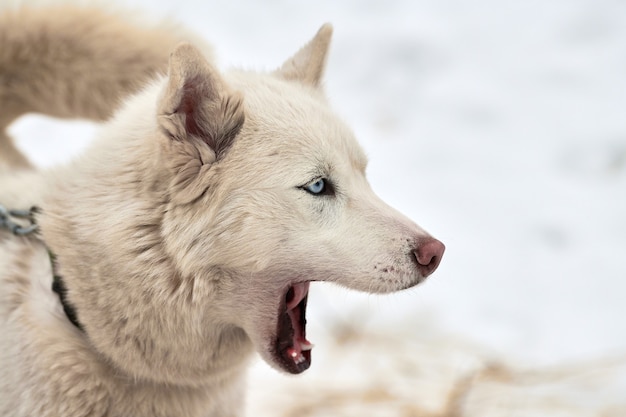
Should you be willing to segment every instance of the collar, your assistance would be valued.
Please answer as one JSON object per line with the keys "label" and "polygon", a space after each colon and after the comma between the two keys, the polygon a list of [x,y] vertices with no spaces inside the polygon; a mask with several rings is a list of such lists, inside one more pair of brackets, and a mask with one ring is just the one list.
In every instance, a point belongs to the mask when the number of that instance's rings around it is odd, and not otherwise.
{"label": "collar", "polygon": [[[33,207],[27,210],[9,210],[0,204],[0,227],[8,230],[16,236],[31,237],[31,236],[45,244],[36,234],[39,228],[35,220],[35,215],[40,212],[39,208]],[[64,283],[62,278],[57,272],[56,256],[47,247],[47,252],[50,260],[53,276],[52,289],[59,297],[61,304],[66,315],[70,322],[75,325],[78,329],[83,330],[82,326],[78,320],[76,310],[69,303],[67,299],[67,288]],[[25,226],[26,222],[30,223]]]}

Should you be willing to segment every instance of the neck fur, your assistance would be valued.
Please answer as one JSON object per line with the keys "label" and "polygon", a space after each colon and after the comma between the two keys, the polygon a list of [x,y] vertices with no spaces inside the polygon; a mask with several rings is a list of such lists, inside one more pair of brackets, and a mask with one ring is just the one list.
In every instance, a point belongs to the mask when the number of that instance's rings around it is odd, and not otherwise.
{"label": "neck fur", "polygon": [[[170,383],[193,384],[239,372],[252,350],[250,341],[245,332],[212,309],[213,302],[220,294],[218,274],[225,273],[216,269],[213,276],[183,276],[167,252],[162,230],[162,221],[169,202],[167,190],[168,180],[155,124],[145,120],[149,111],[142,114],[122,111],[105,129],[101,139],[69,169],[55,172],[48,196],[43,203],[40,224],[44,240],[58,258],[58,270],[67,288],[67,299],[75,308],[88,338],[96,350],[133,377]],[[157,86],[130,101],[156,102]],[[139,128],[125,129],[129,119]]]}

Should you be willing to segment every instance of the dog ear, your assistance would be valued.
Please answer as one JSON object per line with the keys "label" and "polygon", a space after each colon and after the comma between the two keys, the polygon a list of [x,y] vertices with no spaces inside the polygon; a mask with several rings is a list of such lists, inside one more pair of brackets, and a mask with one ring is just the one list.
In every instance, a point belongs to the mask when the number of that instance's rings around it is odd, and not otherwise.
{"label": "dog ear", "polygon": [[189,44],[181,44],[171,53],[167,86],[159,104],[159,126],[166,135],[175,141],[199,140],[207,144],[214,153],[214,157],[217,161],[228,149],[244,123],[243,98],[240,94],[230,91],[216,70],[207,61],[197,49]]}
{"label": "dog ear", "polygon": [[243,95],[230,91],[218,73],[207,61],[197,49],[188,44],[180,44],[170,56],[167,84],[158,104],[158,126],[167,139],[168,158],[167,162],[173,174],[169,187],[172,201],[179,204],[190,203],[201,197],[207,188],[207,173],[214,162],[220,159],[230,147],[244,123]]}
{"label": "dog ear", "polygon": [[286,61],[275,73],[284,79],[296,81],[317,88],[320,86],[325,66],[333,30],[331,24],[325,23],[319,30],[313,39],[304,46],[294,55]]}

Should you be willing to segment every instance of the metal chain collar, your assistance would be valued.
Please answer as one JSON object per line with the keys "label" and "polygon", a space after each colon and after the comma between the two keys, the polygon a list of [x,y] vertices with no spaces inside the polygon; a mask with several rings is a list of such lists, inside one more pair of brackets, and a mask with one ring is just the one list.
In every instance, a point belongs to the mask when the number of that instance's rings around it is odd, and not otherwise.
{"label": "metal chain collar", "polygon": [[[17,236],[26,236],[31,234],[38,230],[38,225],[36,224],[34,216],[38,211],[37,207],[32,207],[26,210],[9,210],[0,204],[0,228],[7,229]],[[29,222],[29,224],[25,226],[14,220],[20,220]]]}
{"label": "metal chain collar", "polygon": [[[39,211],[38,207],[34,206],[26,210],[9,210],[0,204],[0,229],[7,229],[17,236],[28,236],[39,230],[35,220],[35,216]],[[84,329],[78,320],[75,309],[67,302],[67,289],[62,278],[57,272],[56,257],[48,247],[47,252],[51,265],[53,278],[52,281],[52,291],[58,294],[62,306],[70,322],[76,326],[80,330]],[[27,222],[30,224],[23,226],[22,224]]]}

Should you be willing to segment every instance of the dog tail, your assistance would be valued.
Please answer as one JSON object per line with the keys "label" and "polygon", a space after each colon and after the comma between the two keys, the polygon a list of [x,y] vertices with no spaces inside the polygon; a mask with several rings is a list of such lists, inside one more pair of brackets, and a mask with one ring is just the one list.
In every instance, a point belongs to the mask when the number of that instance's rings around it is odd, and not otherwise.
{"label": "dog tail", "polygon": [[[83,118],[99,121],[108,119],[124,97],[136,91],[157,74],[166,72],[169,54],[180,41],[190,41],[198,45],[199,39],[170,24],[145,24],[116,12],[109,12],[93,7],[64,5],[38,8],[23,6],[0,11],[0,168],[27,168],[31,165],[15,146],[5,129],[22,114],[34,112],[61,118]],[[201,48],[209,48],[201,42]]]}

